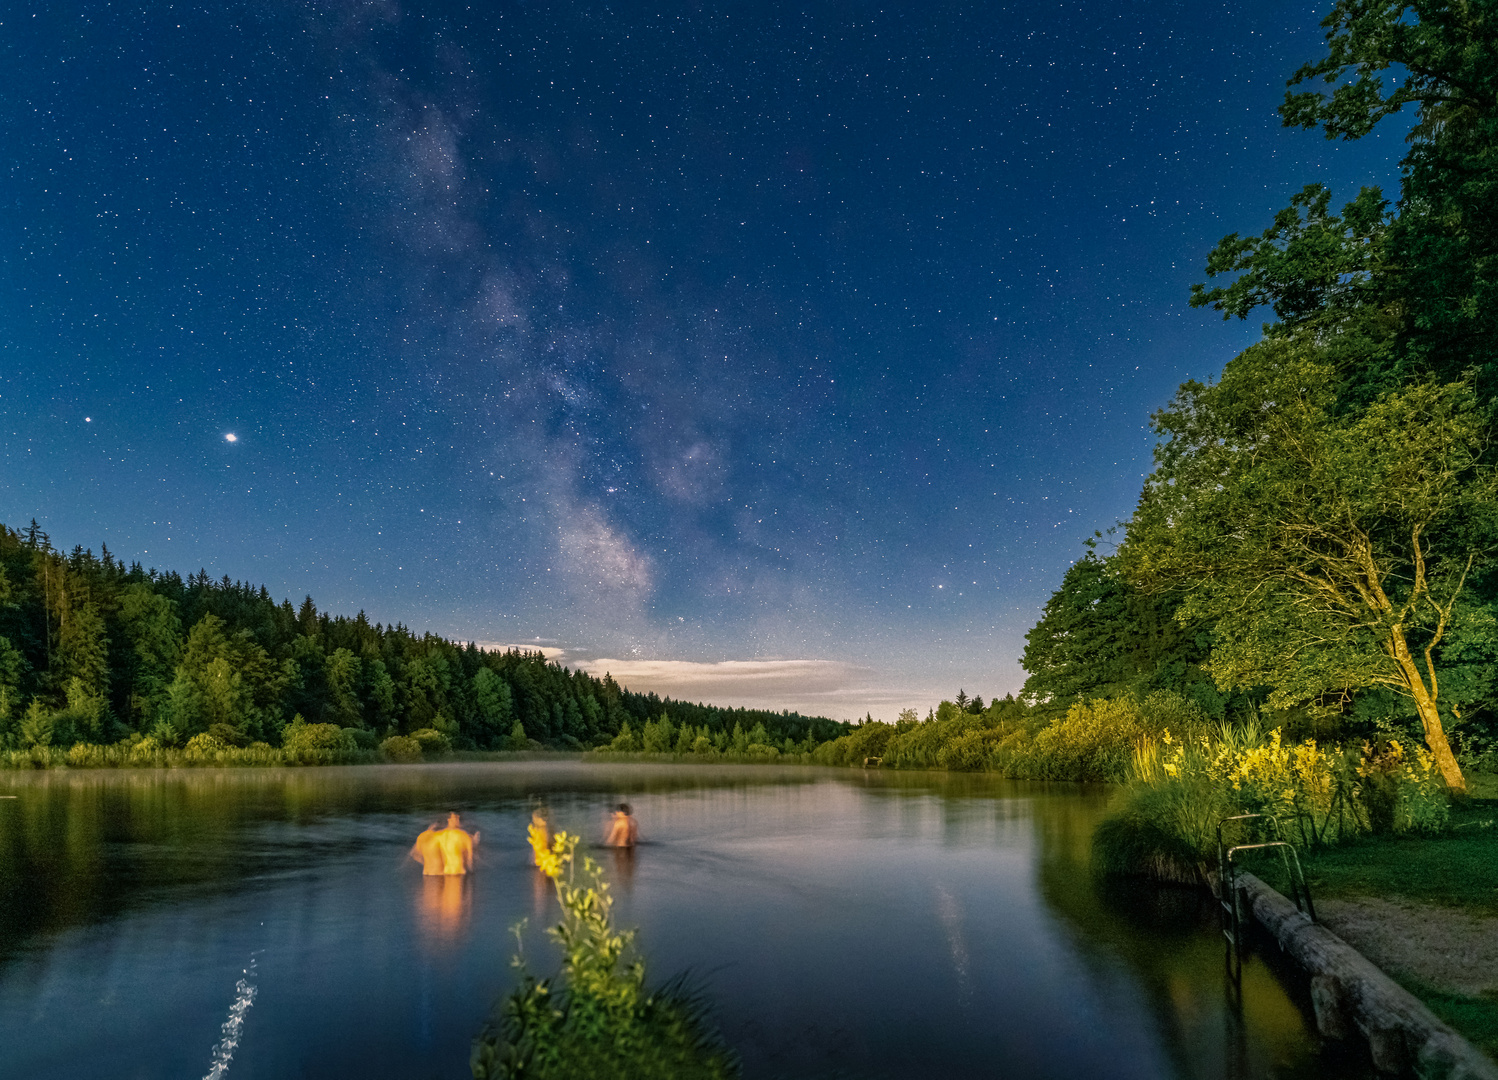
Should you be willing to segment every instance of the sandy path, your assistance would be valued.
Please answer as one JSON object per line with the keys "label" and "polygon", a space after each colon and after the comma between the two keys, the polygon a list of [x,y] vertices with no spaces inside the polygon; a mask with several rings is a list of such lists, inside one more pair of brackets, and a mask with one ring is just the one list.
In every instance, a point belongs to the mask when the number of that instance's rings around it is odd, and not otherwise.
{"label": "sandy path", "polygon": [[1390,975],[1411,977],[1435,989],[1468,996],[1498,996],[1498,917],[1473,915],[1458,910],[1372,897],[1349,900],[1317,900],[1317,914],[1327,927]]}

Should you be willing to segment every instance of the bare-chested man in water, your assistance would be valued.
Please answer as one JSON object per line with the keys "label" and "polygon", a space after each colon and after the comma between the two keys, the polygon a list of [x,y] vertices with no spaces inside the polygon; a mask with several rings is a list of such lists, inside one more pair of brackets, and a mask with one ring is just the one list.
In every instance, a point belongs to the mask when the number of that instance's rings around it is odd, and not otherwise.
{"label": "bare-chested man in water", "polygon": [[621,803],[614,812],[609,832],[604,842],[607,847],[632,848],[639,842],[638,824],[632,815],[629,804]]}
{"label": "bare-chested man in water", "polygon": [[440,830],[431,825],[419,835],[410,853],[410,857],[423,864],[423,874],[429,876],[466,874],[472,867],[475,846],[479,839],[477,830],[471,835],[461,828],[459,814],[449,813],[447,827]]}

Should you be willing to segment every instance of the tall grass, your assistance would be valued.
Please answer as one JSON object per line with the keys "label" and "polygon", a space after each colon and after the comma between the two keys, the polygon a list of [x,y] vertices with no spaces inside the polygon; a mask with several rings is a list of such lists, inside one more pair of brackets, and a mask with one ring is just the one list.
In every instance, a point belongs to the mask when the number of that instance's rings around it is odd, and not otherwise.
{"label": "tall grass", "polygon": [[279,748],[260,743],[244,747],[222,746],[212,749],[170,748],[145,740],[137,743],[97,744],[79,743],[69,747],[34,746],[24,750],[0,751],[0,768],[25,769],[88,768],[167,768],[299,766],[371,763],[384,760],[378,751]]}
{"label": "tall grass", "polygon": [[1286,746],[1278,729],[1266,733],[1257,722],[1225,726],[1192,740],[1175,740],[1170,734],[1138,740],[1131,755],[1129,784],[1115,811],[1100,825],[1094,837],[1095,865],[1104,872],[1143,874],[1167,880],[1200,880],[1216,858],[1218,824],[1238,815],[1263,815],[1244,823],[1228,823],[1223,838],[1231,842],[1284,839],[1304,848],[1335,844],[1366,833],[1435,833],[1444,829],[1451,813],[1445,788],[1428,750],[1393,739],[1347,747],[1323,747],[1313,739]]}

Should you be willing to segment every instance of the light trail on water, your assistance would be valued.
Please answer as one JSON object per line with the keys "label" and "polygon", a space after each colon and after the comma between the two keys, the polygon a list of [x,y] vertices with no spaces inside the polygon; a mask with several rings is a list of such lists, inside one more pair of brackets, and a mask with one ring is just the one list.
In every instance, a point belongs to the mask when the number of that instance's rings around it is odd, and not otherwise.
{"label": "light trail on water", "polygon": [[256,954],[252,954],[244,975],[235,985],[236,995],[228,1016],[221,1029],[221,1039],[213,1049],[210,1068],[203,1080],[221,1080],[226,1075],[242,1037],[245,1017],[257,994],[257,988],[252,981],[256,971]]}

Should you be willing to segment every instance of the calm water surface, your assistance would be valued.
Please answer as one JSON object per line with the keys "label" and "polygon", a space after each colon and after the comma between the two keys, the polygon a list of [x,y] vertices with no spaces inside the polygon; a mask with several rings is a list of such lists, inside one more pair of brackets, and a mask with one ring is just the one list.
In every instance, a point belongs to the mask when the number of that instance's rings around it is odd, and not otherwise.
{"label": "calm water surface", "polygon": [[[496,997],[512,985],[513,924],[528,919],[523,945],[534,970],[551,974],[557,955],[540,931],[556,918],[555,902],[526,859],[524,831],[533,800],[545,799],[558,826],[597,838],[611,801],[631,800],[647,843],[631,857],[596,851],[614,885],[620,925],[635,926],[653,979],[689,970],[751,1078],[890,1077],[1353,1077],[1365,1072],[1318,1046],[1296,988],[1255,960],[1246,965],[1241,1010],[1224,995],[1221,936],[1197,896],[1173,889],[1101,896],[1086,869],[1090,830],[1106,804],[1105,792],[968,777],[763,767],[691,767],[548,762],[285,770],[0,774],[0,842],[0,1077],[204,1078],[242,978],[255,988],[228,1078],[464,1078],[469,1043]],[[425,879],[406,853],[417,832],[451,808],[482,833],[478,870],[466,880]]]}

